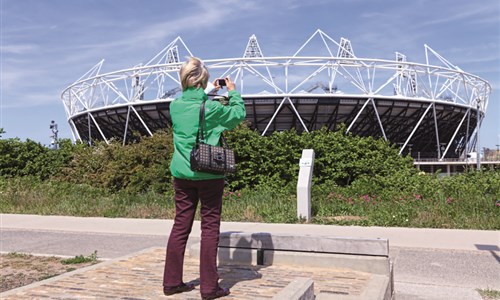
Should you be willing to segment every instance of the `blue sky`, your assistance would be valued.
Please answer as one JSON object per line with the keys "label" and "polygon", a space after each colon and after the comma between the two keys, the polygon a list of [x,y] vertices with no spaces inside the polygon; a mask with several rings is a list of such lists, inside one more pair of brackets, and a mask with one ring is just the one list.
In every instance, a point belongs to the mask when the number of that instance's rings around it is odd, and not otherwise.
{"label": "blue sky", "polygon": [[424,43],[428,45],[453,64],[490,82],[493,90],[481,132],[481,146],[495,149],[500,142],[500,2],[496,0],[471,1],[465,0],[425,0],[407,1],[377,0],[318,0],[314,1],[282,0],[278,1],[256,0],[166,1],[162,0],[0,0],[1,20],[1,77],[0,126],[7,132],[2,138],[19,137],[22,141],[28,138],[46,144],[50,142],[49,121],[54,120],[59,124],[59,138],[72,138],[60,96],[63,89],[78,79],[99,61],[105,59],[101,73],[124,69],[148,61],[179,35],[194,55],[204,59],[242,56],[250,35],[255,34],[265,55],[292,55],[318,28],[337,41],[343,36],[351,41],[356,57],[394,59],[396,51],[406,54],[408,61],[425,63]]}

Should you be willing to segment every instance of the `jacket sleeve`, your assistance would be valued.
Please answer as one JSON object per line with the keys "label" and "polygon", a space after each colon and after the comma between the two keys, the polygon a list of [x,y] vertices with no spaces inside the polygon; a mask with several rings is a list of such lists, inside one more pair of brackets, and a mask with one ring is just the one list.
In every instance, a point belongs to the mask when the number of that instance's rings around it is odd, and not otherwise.
{"label": "jacket sleeve", "polygon": [[210,111],[206,111],[205,117],[208,127],[213,128],[218,127],[222,127],[222,130],[230,130],[236,127],[240,122],[244,120],[246,116],[246,112],[244,102],[241,96],[237,91],[233,90],[228,93],[229,99],[229,104],[225,106],[221,104],[217,101],[209,101],[210,103],[208,107]]}

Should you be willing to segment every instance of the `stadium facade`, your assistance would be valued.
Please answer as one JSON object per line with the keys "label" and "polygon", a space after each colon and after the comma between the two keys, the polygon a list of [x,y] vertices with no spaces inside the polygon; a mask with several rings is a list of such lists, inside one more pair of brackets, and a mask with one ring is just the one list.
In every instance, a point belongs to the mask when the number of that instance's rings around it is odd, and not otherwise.
{"label": "stadium facade", "polygon": [[[294,128],[299,132],[316,130],[324,126],[331,130],[337,130],[340,124],[345,124],[346,131],[356,135],[383,138],[397,145],[403,155],[409,153],[414,157],[438,159],[459,158],[474,149],[478,139],[478,129],[487,109],[491,88],[488,82],[453,65],[430,47],[424,44],[425,63],[409,62],[404,54],[396,52],[394,60],[356,57],[350,41],[344,38],[337,41],[318,29],[293,55],[265,57],[255,35],[250,37],[241,57],[204,60],[212,78],[230,76],[236,83],[243,96],[247,110],[247,122],[263,135]],[[86,142],[119,140],[126,143],[136,139],[137,135],[153,135],[155,131],[171,126],[168,104],[181,94],[178,72],[185,56],[194,56],[179,36],[148,62],[131,68],[107,73],[99,73],[104,61],[100,62],[74,83],[64,90],[61,97],[74,139]]]}

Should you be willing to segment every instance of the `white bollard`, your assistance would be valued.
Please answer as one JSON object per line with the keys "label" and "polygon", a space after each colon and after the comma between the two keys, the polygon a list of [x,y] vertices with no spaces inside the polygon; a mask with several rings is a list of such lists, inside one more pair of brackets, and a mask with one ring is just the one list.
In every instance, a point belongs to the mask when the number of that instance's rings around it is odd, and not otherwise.
{"label": "white bollard", "polygon": [[308,223],[311,218],[311,191],[312,179],[314,160],[315,154],[313,149],[303,149],[301,158],[299,164],[300,167],[299,172],[297,187],[297,217],[300,219],[305,219]]}

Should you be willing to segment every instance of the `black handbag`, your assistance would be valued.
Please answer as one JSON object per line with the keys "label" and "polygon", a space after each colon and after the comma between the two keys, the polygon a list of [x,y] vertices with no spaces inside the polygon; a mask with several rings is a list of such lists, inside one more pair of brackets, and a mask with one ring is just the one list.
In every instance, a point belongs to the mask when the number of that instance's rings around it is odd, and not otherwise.
{"label": "black handbag", "polygon": [[236,166],[234,152],[229,148],[225,139],[221,133],[219,144],[223,146],[214,146],[204,143],[204,125],[205,101],[203,101],[200,108],[199,121],[199,126],[196,138],[196,143],[190,154],[190,166],[193,171],[205,172],[215,174],[224,174],[236,172]]}

